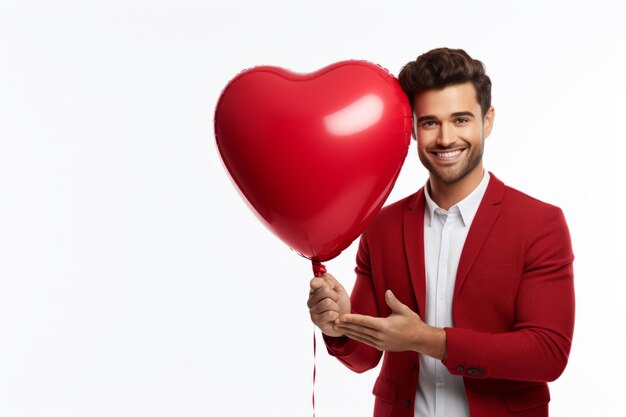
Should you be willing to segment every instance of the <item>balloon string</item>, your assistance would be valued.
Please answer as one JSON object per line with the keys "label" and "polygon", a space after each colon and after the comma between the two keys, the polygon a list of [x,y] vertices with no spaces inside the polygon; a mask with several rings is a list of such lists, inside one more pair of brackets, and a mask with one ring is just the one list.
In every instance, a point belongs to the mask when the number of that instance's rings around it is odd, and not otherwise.
{"label": "balloon string", "polygon": [[[312,397],[313,417],[315,417],[315,393],[316,371],[316,340],[315,325],[313,328],[313,390]],[[315,277],[320,277],[327,272],[325,266],[318,261],[312,259],[312,266]]]}
{"label": "balloon string", "polygon": [[313,413],[313,417],[315,417],[315,392],[316,370],[316,340],[315,327],[314,325],[313,332],[313,357],[314,355],[313,362],[313,386],[312,401]]}

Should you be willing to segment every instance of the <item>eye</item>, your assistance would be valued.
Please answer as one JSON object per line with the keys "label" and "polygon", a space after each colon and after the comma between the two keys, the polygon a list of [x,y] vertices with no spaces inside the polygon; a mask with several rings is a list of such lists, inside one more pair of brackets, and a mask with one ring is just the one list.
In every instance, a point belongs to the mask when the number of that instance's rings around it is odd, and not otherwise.
{"label": "eye", "polygon": [[424,121],[420,126],[422,128],[429,128],[433,127],[437,125],[437,122],[434,120],[426,120],[428,121]]}
{"label": "eye", "polygon": [[455,119],[455,124],[460,125],[464,125],[468,123],[469,123],[469,119],[464,117],[460,117],[460,118]]}

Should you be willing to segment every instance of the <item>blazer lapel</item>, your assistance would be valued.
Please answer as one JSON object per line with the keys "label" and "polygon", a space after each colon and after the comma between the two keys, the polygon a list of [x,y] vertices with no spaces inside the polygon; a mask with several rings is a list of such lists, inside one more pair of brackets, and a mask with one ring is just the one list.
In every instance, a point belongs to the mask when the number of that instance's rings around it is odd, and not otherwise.
{"label": "blazer lapel", "polygon": [[464,282],[481,248],[500,213],[502,198],[503,200],[505,185],[490,172],[490,179],[489,183],[475,217],[472,223],[465,242],[459,263],[455,284],[454,298],[456,298],[461,290]]}
{"label": "blazer lapel", "polygon": [[426,287],[424,253],[424,209],[425,201],[422,187],[415,195],[409,206],[411,208],[404,215],[403,231],[406,255],[413,289],[420,317],[424,317],[425,311]]}

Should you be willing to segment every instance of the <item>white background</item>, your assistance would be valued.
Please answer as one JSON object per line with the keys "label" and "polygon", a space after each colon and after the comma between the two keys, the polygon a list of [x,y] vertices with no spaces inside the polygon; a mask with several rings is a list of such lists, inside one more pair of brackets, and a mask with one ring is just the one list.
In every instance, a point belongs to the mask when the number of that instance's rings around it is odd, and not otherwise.
{"label": "white background", "polygon": [[[311,416],[312,328],[306,306],[311,267],[266,230],[249,211],[228,178],[217,153],[212,130],[213,109],[221,89],[239,70],[264,63],[307,73],[338,60],[364,59],[381,64],[396,75],[403,64],[433,47],[461,47],[485,63],[494,85],[495,128],[486,145],[485,166],[508,184],[563,208],[569,223],[576,255],[577,324],[569,366],[552,388],[552,416],[615,416],[623,413],[624,333],[624,182],[626,67],[626,7],[623,1],[552,2],[548,1],[307,1],[0,1],[0,416]],[[371,389],[377,370],[357,376],[328,356],[324,348],[318,349],[317,417],[370,416],[373,402]],[[412,146],[389,203],[415,191],[427,178]],[[349,288],[353,285],[354,245],[326,266]]]}

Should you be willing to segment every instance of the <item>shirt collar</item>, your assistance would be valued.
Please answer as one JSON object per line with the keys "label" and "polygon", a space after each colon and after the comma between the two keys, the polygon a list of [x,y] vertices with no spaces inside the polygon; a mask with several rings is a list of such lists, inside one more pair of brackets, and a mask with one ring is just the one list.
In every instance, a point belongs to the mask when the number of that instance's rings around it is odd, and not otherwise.
{"label": "shirt collar", "polygon": [[[477,187],[465,198],[450,208],[449,212],[452,211],[458,210],[465,226],[470,227],[489,183],[490,176],[487,170],[484,170],[483,178]],[[440,207],[434,202],[430,196],[428,188],[428,179],[424,188],[424,193],[426,202],[425,211],[425,224],[430,226],[436,210]]]}

